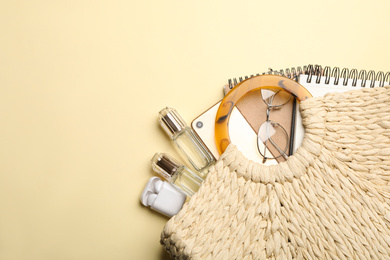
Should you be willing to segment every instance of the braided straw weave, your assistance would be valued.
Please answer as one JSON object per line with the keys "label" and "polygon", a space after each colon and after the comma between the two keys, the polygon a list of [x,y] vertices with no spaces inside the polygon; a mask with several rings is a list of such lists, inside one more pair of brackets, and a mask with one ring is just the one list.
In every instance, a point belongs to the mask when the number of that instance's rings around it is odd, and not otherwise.
{"label": "braided straw weave", "polygon": [[285,162],[272,166],[266,166],[249,161],[231,144],[214,166],[200,189],[183,208],[179,213],[168,221],[161,235],[161,243],[174,259],[180,259],[379,259],[390,259],[390,87],[379,88],[355,90],[344,93],[333,93],[321,98],[313,98],[302,102],[300,107],[306,132],[302,146]]}

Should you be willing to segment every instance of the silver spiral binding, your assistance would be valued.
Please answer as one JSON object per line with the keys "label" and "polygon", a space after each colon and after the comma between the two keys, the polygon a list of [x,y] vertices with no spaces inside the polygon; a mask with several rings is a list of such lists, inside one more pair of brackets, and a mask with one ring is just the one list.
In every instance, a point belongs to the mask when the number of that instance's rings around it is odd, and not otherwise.
{"label": "silver spiral binding", "polygon": [[[383,87],[385,83],[390,85],[390,72],[385,73],[381,71],[377,72],[370,70],[369,71],[363,70],[352,69],[350,70],[346,68],[341,69],[341,71],[339,67],[333,67],[327,66],[323,67],[319,65],[309,65],[305,66],[301,66],[290,68],[283,69],[279,70],[274,70],[270,68],[267,72],[260,73],[262,75],[269,74],[285,76],[298,82],[299,75],[308,75],[307,79],[307,83],[311,83],[314,77],[315,83],[319,84],[323,76],[325,84],[331,84],[338,85],[339,83],[345,86],[348,85],[349,81],[352,80],[352,86],[356,87],[359,80],[360,82],[359,86],[364,87],[369,87],[373,88],[375,86],[375,82],[379,82],[379,86]],[[259,74],[235,78],[228,80],[228,88],[231,89],[244,80],[256,76],[261,75]],[[369,86],[366,86],[369,80]]]}
{"label": "silver spiral binding", "polygon": [[[254,76],[265,75],[265,74],[270,75],[279,75],[287,77],[296,81],[298,81],[299,77],[299,75],[304,74],[308,74],[312,65],[308,65],[310,66],[305,66],[301,67],[301,66],[291,68],[287,68],[284,70],[282,69],[278,70],[274,70],[270,67],[267,72],[264,72],[260,74],[253,75],[241,77],[236,78],[228,79],[228,85],[229,89],[231,89],[244,80],[245,80]],[[320,68],[322,66],[315,65],[316,68]]]}
{"label": "silver spiral binding", "polygon": [[[309,65],[305,75],[308,75],[307,82],[311,83],[314,77],[316,83],[320,83],[322,77],[325,77],[324,84],[332,84],[336,85],[341,84],[345,86],[351,81],[351,85],[355,87],[358,86],[358,82],[360,81],[359,87],[368,87],[372,88],[375,87],[375,83],[378,82],[380,88],[386,84],[390,84],[390,72],[385,73],[381,71],[377,72],[370,70],[369,71],[363,70],[352,69],[350,70],[346,68],[341,69],[338,67],[331,68],[330,66],[322,67],[318,65],[315,66]],[[369,85],[366,83],[369,82]],[[331,79],[333,80],[331,83]]]}

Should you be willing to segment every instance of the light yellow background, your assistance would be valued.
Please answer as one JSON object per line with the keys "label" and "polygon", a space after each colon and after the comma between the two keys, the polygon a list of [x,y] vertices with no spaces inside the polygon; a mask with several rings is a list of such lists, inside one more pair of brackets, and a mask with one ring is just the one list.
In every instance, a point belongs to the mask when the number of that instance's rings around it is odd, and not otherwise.
{"label": "light yellow background", "polygon": [[270,67],[277,69],[309,64],[317,64],[380,71],[390,71],[389,1],[173,1],[0,1],[0,260],[25,259],[169,259],[159,243],[160,233],[168,219],[140,205],[139,197],[148,179],[153,176],[149,161],[155,152],[167,152],[177,156],[173,146],[158,125],[157,116],[160,109],[169,106],[176,108],[188,122],[222,97],[222,86],[228,78],[263,72]]}

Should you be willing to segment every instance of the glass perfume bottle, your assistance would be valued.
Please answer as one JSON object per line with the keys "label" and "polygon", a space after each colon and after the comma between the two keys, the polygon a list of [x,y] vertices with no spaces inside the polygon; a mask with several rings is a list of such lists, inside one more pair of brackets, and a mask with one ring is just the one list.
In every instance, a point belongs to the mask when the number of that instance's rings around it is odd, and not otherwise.
{"label": "glass perfume bottle", "polygon": [[203,180],[202,178],[201,178],[183,165],[167,154],[163,153],[156,153],[151,161],[153,170],[160,175],[169,182],[173,184],[185,192],[188,196],[192,196],[199,188]]}
{"label": "glass perfume bottle", "polygon": [[186,158],[203,179],[208,172],[204,170],[216,161],[214,157],[195,133],[185,122],[175,109],[167,107],[159,112],[160,116],[160,123],[162,127],[177,146],[182,155]]}

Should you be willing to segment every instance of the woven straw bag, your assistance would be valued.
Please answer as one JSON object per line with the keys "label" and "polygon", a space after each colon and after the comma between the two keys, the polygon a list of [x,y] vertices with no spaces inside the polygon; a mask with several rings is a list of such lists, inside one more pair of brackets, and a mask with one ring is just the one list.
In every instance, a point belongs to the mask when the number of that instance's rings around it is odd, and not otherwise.
{"label": "woven straw bag", "polygon": [[213,167],[199,190],[183,208],[179,213],[168,221],[161,235],[161,243],[173,258],[180,259],[390,259],[390,87],[355,90],[343,93],[333,93],[320,98],[311,98],[301,103],[300,108],[306,132],[302,146],[287,161],[274,166],[266,166],[247,160],[232,143]]}

